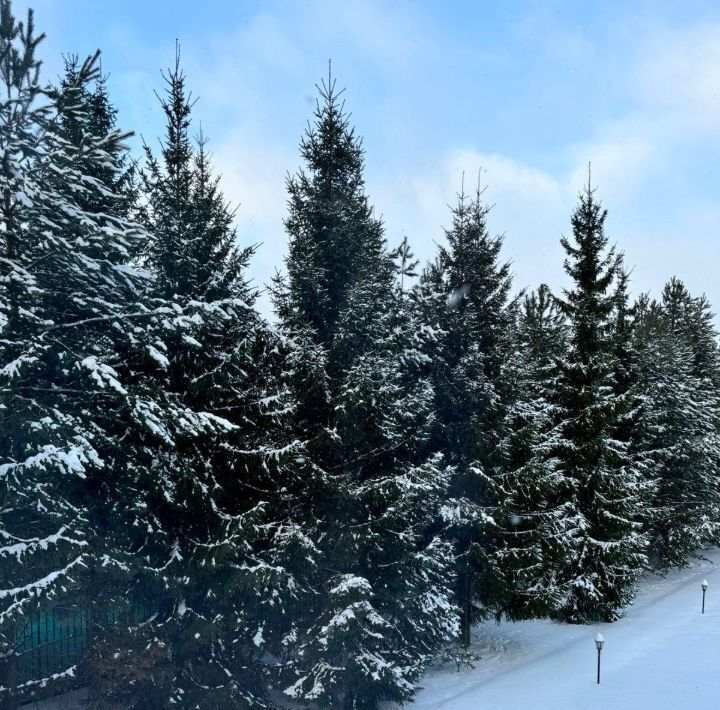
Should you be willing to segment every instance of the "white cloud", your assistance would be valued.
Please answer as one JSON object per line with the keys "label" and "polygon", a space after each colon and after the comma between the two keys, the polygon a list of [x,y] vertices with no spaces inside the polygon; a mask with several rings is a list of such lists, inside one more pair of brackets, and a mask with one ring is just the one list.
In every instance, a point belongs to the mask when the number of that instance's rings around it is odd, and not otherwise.
{"label": "white cloud", "polygon": [[[252,263],[251,274],[256,286],[262,289],[270,280],[276,269],[281,269],[287,238],[282,224],[286,211],[286,192],[284,188],[289,160],[284,151],[278,150],[271,144],[259,143],[248,132],[234,131],[213,148],[213,160],[216,170],[222,177],[222,188],[227,199],[238,208],[236,218],[239,242],[243,245],[256,242],[258,246]],[[267,298],[263,297],[262,308],[266,313],[270,310]]]}
{"label": "white cloud", "polygon": [[512,261],[518,287],[534,286],[543,281],[555,283],[562,279],[562,255],[558,240],[561,232],[567,225],[576,190],[565,180],[559,180],[539,169],[502,155],[487,154],[467,149],[453,152],[437,164],[432,165],[422,173],[410,170],[411,177],[400,175],[370,184],[370,192],[377,207],[382,209],[390,242],[395,244],[403,233],[407,234],[417,256],[424,260],[433,259],[436,250],[435,243],[443,240],[443,226],[448,226],[450,215],[449,205],[453,205],[464,181],[465,193],[474,193],[480,172],[480,185],[484,189],[483,198],[492,208],[487,219],[491,232],[505,234],[504,257]]}
{"label": "white cloud", "polygon": [[671,112],[675,128],[679,132],[692,126],[705,130],[717,131],[717,126],[720,121],[720,24],[709,22],[679,28],[659,27],[647,35],[642,43],[637,64],[631,70],[631,80],[643,101],[657,110]]}
{"label": "white cloud", "polygon": [[[563,282],[560,234],[567,231],[577,192],[587,180],[587,162],[592,162],[593,180],[610,212],[607,236],[627,252],[638,288],[657,288],[676,270],[720,302],[702,247],[714,240],[720,214],[709,195],[695,190],[696,157],[720,145],[720,25],[709,22],[682,26],[647,25],[627,46],[601,44],[603,35],[590,28],[560,26],[553,11],[540,24],[546,51],[538,60],[588,73],[596,85],[597,100],[584,105],[562,94],[564,74],[546,95],[559,101],[537,124],[552,121],[568,109],[581,118],[559,137],[549,156],[539,141],[526,160],[513,143],[529,145],[527,135],[506,137],[504,153],[483,142],[484,116],[521,111],[523,100],[502,91],[502,81],[517,81],[532,93],[536,88],[511,75],[510,53],[536,50],[537,21],[516,29],[513,35],[486,47],[470,33],[464,37],[446,36],[416,4],[370,2],[347,4],[310,1],[266,4],[245,14],[246,22],[181,39],[189,87],[201,98],[194,112],[207,132],[227,197],[240,205],[237,216],[241,242],[262,242],[250,272],[261,286],[282,263],[287,239],[282,224],[286,208],[285,175],[298,165],[297,141],[310,114],[313,83],[325,73],[327,56],[335,56],[338,72],[349,84],[349,109],[354,109],[360,135],[368,135],[368,191],[378,211],[384,214],[389,242],[395,245],[406,232],[419,258],[432,259],[464,172],[466,191],[472,191],[480,167],[487,201],[494,205],[488,220],[492,231],[506,233],[505,255],[513,260],[519,286]],[[172,36],[152,46],[140,46],[127,27],[112,34],[114,55],[129,58],[122,67],[111,67],[111,91],[117,89],[124,107],[122,124],[142,128],[151,141],[159,122],[159,111],[151,89],[162,88],[158,69],[173,61]],[[428,117],[435,92],[447,102],[453,86],[458,89],[461,109],[449,102],[446,118]],[[478,112],[477,137],[455,114],[469,108]],[[494,82],[487,105],[479,81]],[[491,53],[499,53],[503,61],[492,61]],[[438,85],[446,72],[447,86]],[[685,191],[674,201],[675,189]]]}
{"label": "white cloud", "polygon": [[[607,235],[625,251],[630,266],[637,265],[634,275],[636,291],[651,289],[657,292],[672,273],[683,275],[695,290],[708,289],[719,303],[720,293],[712,294],[714,279],[703,252],[719,210],[701,201],[689,201],[683,214],[675,207],[672,215],[661,221],[653,204],[659,184],[667,179],[688,143],[699,143],[720,124],[720,28],[714,27],[656,28],[646,33],[633,51],[625,72],[615,76],[614,94],[624,97],[622,110],[613,116],[597,117],[585,139],[569,141],[552,160],[550,169],[511,156],[470,148],[453,147],[445,136],[438,137],[443,145],[418,145],[414,154],[369,155],[368,189],[373,203],[384,216],[389,243],[395,244],[407,233],[419,258],[430,260],[449,220],[449,205],[454,202],[464,171],[466,191],[472,191],[479,168],[487,188],[485,198],[493,207],[488,220],[492,231],[505,233],[505,256],[513,260],[518,287],[534,286],[543,280],[556,285],[564,282],[559,234],[569,232],[570,217],[578,192],[587,180],[587,164],[592,162],[593,183],[599,185],[599,195],[610,210]],[[264,242],[254,268],[259,281],[266,281],[284,252],[285,240],[282,224],[286,200],[282,186],[286,168],[298,164],[295,144],[281,143],[257,124],[237,128],[223,140],[221,164],[227,193],[243,202],[239,215],[240,226]],[[389,72],[401,76],[416,55],[418,45],[406,39],[393,50],[391,27],[397,27],[396,12],[384,23],[380,6],[364,6],[343,13],[338,28],[360,52],[383,62]],[[288,43],[281,30],[263,25],[261,35],[280,48],[274,55],[283,57],[277,71],[292,71],[281,64],[303,65],[303,49]],[[568,42],[560,43],[570,60],[579,55],[599,63],[603,56],[584,34],[571,33]],[[269,107],[238,105],[248,100],[244,94],[234,99],[238,111],[262,112]],[[210,93],[226,96],[226,73],[221,72]],[[408,108],[399,101],[391,99],[400,114]],[[325,23],[317,31],[323,36],[332,23]],[[433,44],[431,35],[424,30],[423,42]],[[691,230],[702,236],[694,240],[686,237]],[[309,16],[317,18],[318,5]]]}

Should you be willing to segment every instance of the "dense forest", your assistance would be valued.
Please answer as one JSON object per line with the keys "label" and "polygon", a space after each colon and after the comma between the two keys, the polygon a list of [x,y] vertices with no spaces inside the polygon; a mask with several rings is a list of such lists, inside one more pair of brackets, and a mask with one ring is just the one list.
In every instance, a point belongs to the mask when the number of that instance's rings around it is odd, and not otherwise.
{"label": "dense forest", "polygon": [[[364,187],[364,151],[333,77],[320,82],[314,113],[299,145],[303,168],[287,179],[286,254],[271,285],[273,317],[262,316],[249,272],[255,247],[245,244],[213,166],[207,137],[194,138],[192,102],[178,53],[158,90],[167,128],[160,148],[131,156],[96,55],[84,61],[68,57],[63,79],[47,85],[41,75],[33,18],[15,19],[9,0],[0,0],[0,508],[0,705],[8,708],[47,689],[87,685],[94,710],[181,708],[377,708],[382,701],[411,702],[427,664],[441,656],[477,664],[468,648],[472,626],[485,618],[551,618],[570,623],[617,620],[632,601],[641,574],[683,565],[720,538],[720,361],[711,305],[672,277],[658,298],[631,296],[630,267],[604,230],[606,211],[590,178],[580,191],[563,245],[569,286],[557,292],[547,285],[517,293],[500,238],[489,233],[482,189],[459,192],[432,263],[418,265],[407,239],[390,246]],[[93,634],[82,661],[28,680],[18,679],[18,632],[27,619],[45,610],[71,606],[92,610]]]}

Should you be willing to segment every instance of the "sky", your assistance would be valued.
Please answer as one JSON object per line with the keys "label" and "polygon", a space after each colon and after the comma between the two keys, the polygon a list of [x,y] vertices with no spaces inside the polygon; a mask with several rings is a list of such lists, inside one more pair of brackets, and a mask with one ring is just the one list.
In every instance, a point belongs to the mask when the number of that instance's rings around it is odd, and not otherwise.
{"label": "sky", "polygon": [[[570,216],[591,164],[593,185],[608,211],[606,235],[623,252],[632,271],[633,291],[657,294],[673,274],[683,279],[694,294],[704,293],[720,309],[720,170],[720,3],[697,0],[573,2],[567,0],[408,2],[401,1],[231,0],[32,0],[38,30],[48,33],[40,51],[48,81],[60,74],[63,53],[86,55],[101,48],[111,97],[119,110],[120,127],[137,132],[130,145],[137,151],[141,137],[155,146],[163,128],[156,91],[162,91],[161,69],[173,63],[175,42],[179,40],[189,88],[198,100],[194,108],[195,128],[203,125],[227,199],[236,205],[239,242],[259,244],[248,275],[262,288],[282,262],[285,251],[286,176],[299,168],[298,143],[313,109],[317,83],[327,75],[329,61],[366,151],[367,191],[378,215],[382,215],[390,247],[407,235],[420,260],[432,260],[458,189],[473,190],[479,179],[490,209],[490,231],[504,235],[504,258],[512,261],[517,289],[548,283],[557,290],[565,283],[560,235],[570,233]],[[16,14],[24,13],[29,3],[14,0]]]}

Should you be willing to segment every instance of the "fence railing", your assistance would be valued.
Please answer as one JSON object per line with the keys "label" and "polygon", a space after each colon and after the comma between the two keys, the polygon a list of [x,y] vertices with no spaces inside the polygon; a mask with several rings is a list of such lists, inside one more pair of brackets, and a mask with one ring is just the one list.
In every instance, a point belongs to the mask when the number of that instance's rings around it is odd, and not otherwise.
{"label": "fence railing", "polygon": [[91,642],[92,628],[89,610],[72,606],[60,606],[38,613],[28,618],[19,633],[16,634],[17,672],[17,685],[23,686],[33,681],[58,674],[80,662]]}
{"label": "fence railing", "polygon": [[[0,686],[4,686],[6,692],[0,693],[0,710],[16,710],[18,703],[30,698],[35,699],[49,697],[57,693],[59,684],[67,690],[78,685],[77,677],[64,675],[68,669],[79,664],[83,659],[95,636],[104,628],[110,627],[120,622],[120,614],[116,611],[103,612],[100,618],[93,618],[92,609],[77,605],[60,605],[27,615],[23,624],[16,628],[14,634],[14,654],[6,658],[4,664],[0,662]],[[153,613],[153,605],[146,603],[134,604],[130,611],[130,623],[136,623],[148,619]],[[56,681],[43,684],[41,680],[55,677]]]}

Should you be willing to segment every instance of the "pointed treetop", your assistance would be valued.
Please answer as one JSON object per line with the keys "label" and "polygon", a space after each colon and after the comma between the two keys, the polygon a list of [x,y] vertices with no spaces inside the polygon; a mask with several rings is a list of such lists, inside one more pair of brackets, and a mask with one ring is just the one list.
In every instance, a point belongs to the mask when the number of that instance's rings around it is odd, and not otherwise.
{"label": "pointed treetop", "polygon": [[[28,8],[27,23],[17,22],[12,12],[10,0],[0,0],[0,74],[7,87],[17,86],[27,79],[28,88],[38,83],[41,61],[35,58],[35,51],[37,47],[45,38],[45,32],[34,37],[34,11]],[[12,45],[19,38],[20,48]]]}

